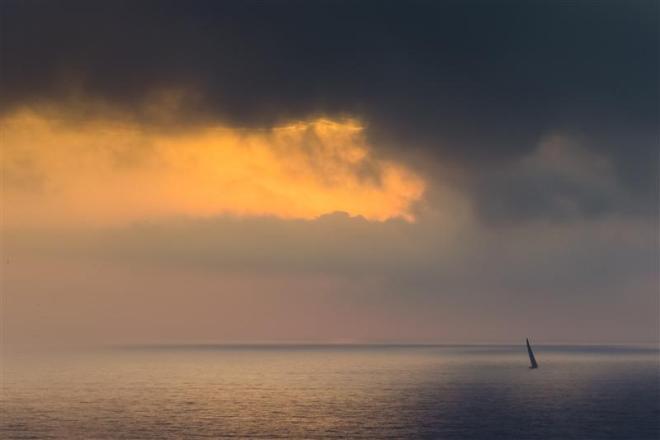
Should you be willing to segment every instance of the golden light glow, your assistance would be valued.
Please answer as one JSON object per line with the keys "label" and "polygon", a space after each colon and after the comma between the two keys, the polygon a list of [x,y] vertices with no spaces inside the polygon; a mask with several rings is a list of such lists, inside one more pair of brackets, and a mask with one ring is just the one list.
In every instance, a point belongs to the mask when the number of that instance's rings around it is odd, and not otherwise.
{"label": "golden light glow", "polygon": [[72,117],[65,109],[51,110],[22,109],[0,119],[2,150],[1,166],[5,226],[32,225],[105,225],[176,216],[205,217],[226,214],[240,216],[274,216],[282,218],[312,219],[328,213],[339,211],[377,221],[400,217],[413,222],[412,205],[422,197],[425,185],[421,178],[401,164],[375,157],[365,138],[362,125],[356,120],[317,119],[264,130],[234,128],[209,124],[187,129],[157,129],[136,119],[118,119],[109,111],[106,116]]}

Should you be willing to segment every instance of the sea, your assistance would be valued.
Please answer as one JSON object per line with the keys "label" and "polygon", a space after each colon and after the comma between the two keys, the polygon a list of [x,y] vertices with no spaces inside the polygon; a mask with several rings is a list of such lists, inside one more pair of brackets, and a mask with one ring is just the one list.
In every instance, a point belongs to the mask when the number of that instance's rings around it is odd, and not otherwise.
{"label": "sea", "polygon": [[338,438],[361,439],[592,439],[643,440],[660,439],[660,353],[657,346],[595,346],[535,345],[539,369],[531,369],[524,342],[517,345],[172,345],[116,347],[55,354],[9,354],[2,357],[2,390],[0,402],[0,439],[114,439],[279,438],[312,439]]}

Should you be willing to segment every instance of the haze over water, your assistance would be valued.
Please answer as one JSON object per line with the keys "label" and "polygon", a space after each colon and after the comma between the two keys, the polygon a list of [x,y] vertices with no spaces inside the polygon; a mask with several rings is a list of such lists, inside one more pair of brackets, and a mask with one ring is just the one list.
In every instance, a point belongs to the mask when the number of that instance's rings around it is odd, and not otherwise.
{"label": "haze over water", "polygon": [[92,439],[126,438],[141,439],[184,438],[333,438],[552,439],[655,439],[660,433],[659,350],[653,346],[535,346],[540,369],[530,371],[524,345],[511,346],[178,346],[134,347],[56,356],[15,355],[3,360],[1,437],[9,439],[33,438]]}

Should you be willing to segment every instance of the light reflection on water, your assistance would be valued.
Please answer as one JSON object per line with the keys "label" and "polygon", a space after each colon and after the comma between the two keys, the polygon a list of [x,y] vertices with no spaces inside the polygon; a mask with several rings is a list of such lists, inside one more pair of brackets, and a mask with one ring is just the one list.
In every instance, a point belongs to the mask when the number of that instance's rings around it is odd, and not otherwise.
{"label": "light reflection on water", "polygon": [[12,356],[3,360],[1,438],[193,438],[197,437],[376,438],[624,439],[654,439],[660,436],[660,411],[659,354],[656,348],[535,346],[540,369],[528,370],[525,347],[495,346],[231,346],[142,347],[55,357]]}

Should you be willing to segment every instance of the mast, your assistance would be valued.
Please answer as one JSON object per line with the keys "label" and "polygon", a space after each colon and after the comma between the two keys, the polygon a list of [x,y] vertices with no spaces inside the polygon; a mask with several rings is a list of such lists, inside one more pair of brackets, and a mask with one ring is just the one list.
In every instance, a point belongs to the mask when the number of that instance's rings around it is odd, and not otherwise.
{"label": "mast", "polygon": [[528,339],[526,339],[526,344],[528,353],[530,360],[530,369],[534,369],[538,368],[538,365],[535,358]]}

